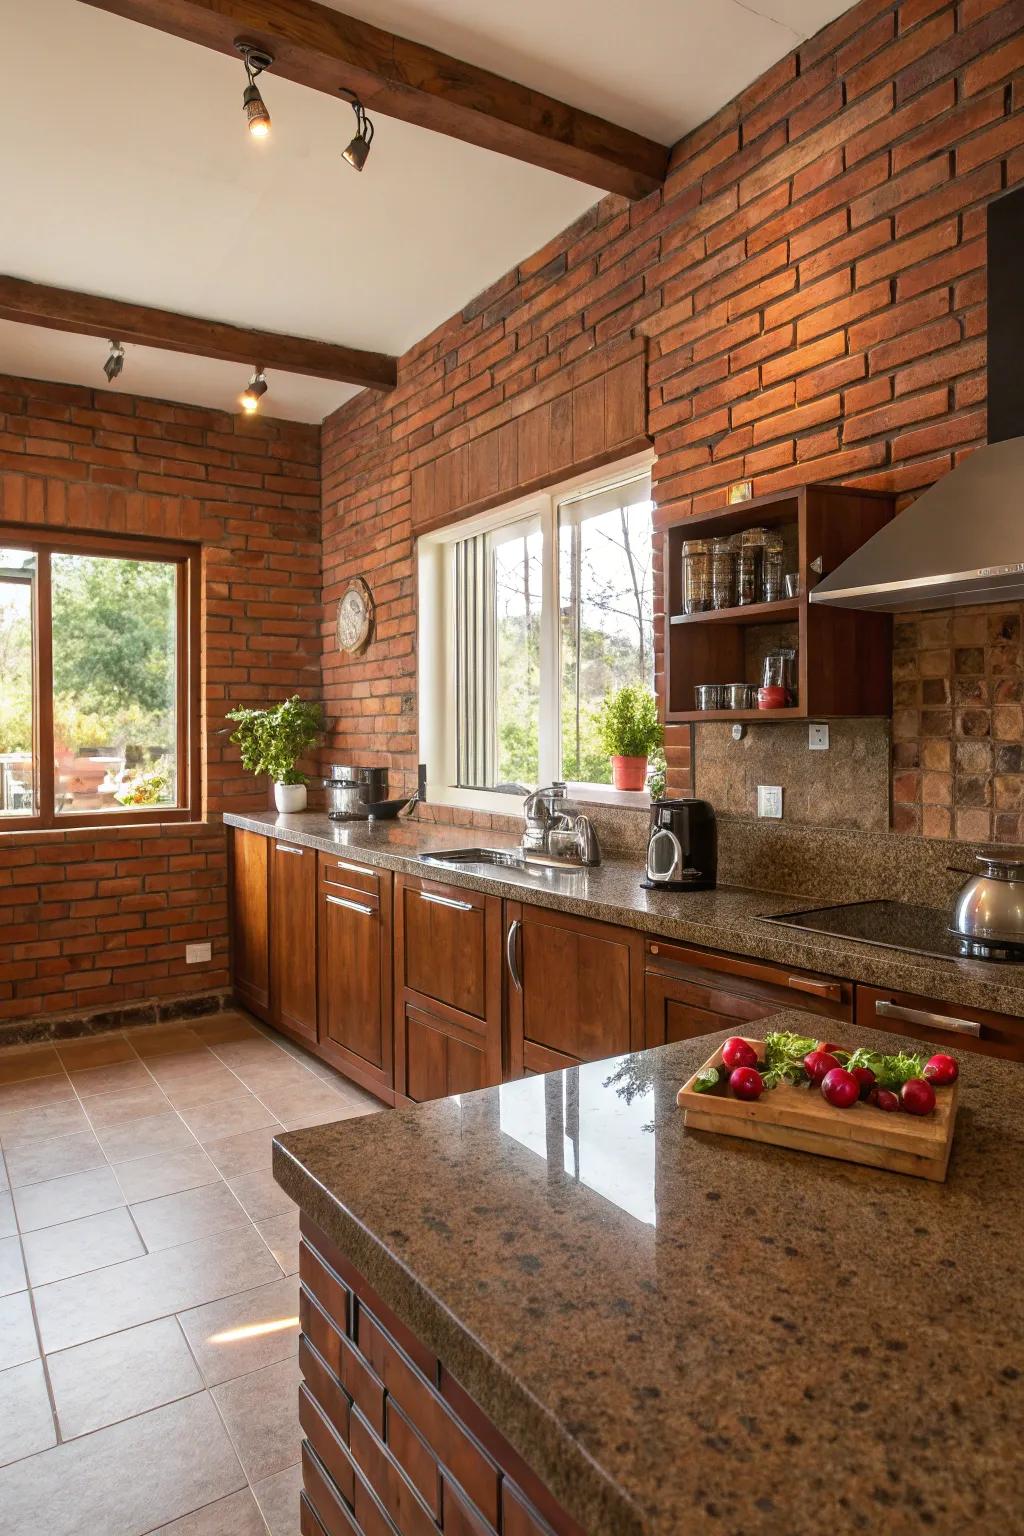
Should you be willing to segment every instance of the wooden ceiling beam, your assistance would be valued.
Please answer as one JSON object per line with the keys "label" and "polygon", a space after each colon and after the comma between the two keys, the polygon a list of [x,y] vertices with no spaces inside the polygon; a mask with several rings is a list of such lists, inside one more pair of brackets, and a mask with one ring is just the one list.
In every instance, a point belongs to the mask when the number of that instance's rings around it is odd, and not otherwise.
{"label": "wooden ceiling beam", "polygon": [[270,75],[276,74],[335,96],[341,88],[357,94],[368,110],[421,126],[633,199],[644,197],[663,183],[668,167],[668,149],[644,137],[538,92],[310,0],[82,0],[86,4],[236,57],[235,38],[243,37],[275,57]]}
{"label": "wooden ceiling beam", "polygon": [[0,274],[0,319],[215,359],[325,379],[380,390],[392,389],[397,381],[397,361],[394,357],[317,340],[253,329],[39,284]]}

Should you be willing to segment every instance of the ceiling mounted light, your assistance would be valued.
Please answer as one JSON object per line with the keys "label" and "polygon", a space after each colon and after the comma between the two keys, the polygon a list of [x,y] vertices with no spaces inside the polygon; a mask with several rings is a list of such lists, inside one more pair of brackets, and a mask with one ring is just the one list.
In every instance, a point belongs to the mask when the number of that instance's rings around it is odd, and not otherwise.
{"label": "ceiling mounted light", "polygon": [[261,399],[268,389],[268,385],[261,367],[257,366],[245,390],[240,397],[240,402],[244,411],[248,414],[253,414],[257,411]]}
{"label": "ceiling mounted light", "polygon": [[103,368],[107,381],[112,384],[119,376],[123,370],[125,356],[124,349],[116,339],[110,342],[110,351]]}
{"label": "ceiling mounted light", "polygon": [[253,138],[264,139],[270,134],[271,118],[255,80],[259,75],[273,64],[273,55],[240,39],[236,39],[234,46],[242,55],[248,83],[243,95],[243,109],[246,115],[248,130]]}
{"label": "ceiling mounted light", "polygon": [[358,97],[348,90],[341,88],[343,94],[350,98],[355,116],[357,130],[356,134],[343,152],[343,159],[357,171],[361,171],[368,157],[374,133],[374,126]]}

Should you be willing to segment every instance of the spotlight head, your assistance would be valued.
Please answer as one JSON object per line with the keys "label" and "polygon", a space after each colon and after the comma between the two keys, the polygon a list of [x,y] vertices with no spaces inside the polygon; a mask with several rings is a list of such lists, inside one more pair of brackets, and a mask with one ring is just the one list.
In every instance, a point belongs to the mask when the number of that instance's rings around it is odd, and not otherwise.
{"label": "spotlight head", "polygon": [[271,117],[256,83],[256,77],[273,64],[273,56],[255,45],[242,39],[236,39],[234,46],[242,55],[248,83],[243,95],[243,107],[250,135],[256,139],[264,139],[269,135],[271,127]]}
{"label": "spotlight head", "polygon": [[256,368],[250,381],[240,397],[240,402],[244,412],[248,414],[253,414],[257,411],[261,399],[268,389],[268,385],[261,368]]}
{"label": "spotlight head", "polygon": [[112,384],[121,373],[124,365],[125,354],[123,348],[117,340],[110,342],[110,351],[103,368],[107,381]]}
{"label": "spotlight head", "polygon": [[374,133],[374,125],[368,116],[360,100],[350,92],[344,91],[351,99],[356,121],[356,134],[343,152],[342,158],[357,171],[362,171],[368,157]]}

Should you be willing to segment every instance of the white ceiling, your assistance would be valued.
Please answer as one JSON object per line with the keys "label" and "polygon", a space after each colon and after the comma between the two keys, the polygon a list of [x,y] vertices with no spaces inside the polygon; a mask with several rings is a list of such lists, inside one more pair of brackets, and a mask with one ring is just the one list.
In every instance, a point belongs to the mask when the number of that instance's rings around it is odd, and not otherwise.
{"label": "white ceiling", "polygon": [[[353,129],[349,106],[268,74],[261,84],[275,124],[269,141],[255,144],[245,132],[240,104],[244,78],[241,63],[70,0],[0,0],[0,92],[5,130],[0,141],[0,271],[24,278],[222,320],[399,354],[596,201],[595,189],[408,125],[380,117],[370,160],[360,176],[339,159]],[[337,0],[334,6],[546,91],[668,144],[702,121],[797,42],[846,8],[844,0],[758,0],[758,11],[738,0],[515,0]],[[131,347],[118,389],[235,410],[245,368]],[[0,372],[102,385],[103,341],[0,322]],[[317,422],[355,392],[349,386],[271,373],[265,413]]]}

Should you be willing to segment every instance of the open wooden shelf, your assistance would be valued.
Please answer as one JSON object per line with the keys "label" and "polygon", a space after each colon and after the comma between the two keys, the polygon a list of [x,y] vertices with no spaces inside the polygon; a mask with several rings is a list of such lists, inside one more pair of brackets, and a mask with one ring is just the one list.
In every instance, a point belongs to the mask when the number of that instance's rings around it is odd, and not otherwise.
{"label": "open wooden shelf", "polygon": [[[815,584],[882,528],[895,513],[895,500],[889,494],[833,485],[813,485],[682,518],[664,530],[664,561],[667,621],[665,633],[666,719],[669,723],[742,722],[890,715],[892,706],[891,616],[813,604],[808,597]],[[691,614],[682,613],[682,543],[688,539],[726,536],[764,525],[784,534],[788,569],[800,575],[799,597]],[[698,710],[693,707],[697,685],[740,683],[759,686],[764,653],[783,645],[796,649],[796,701],[780,710]]]}

